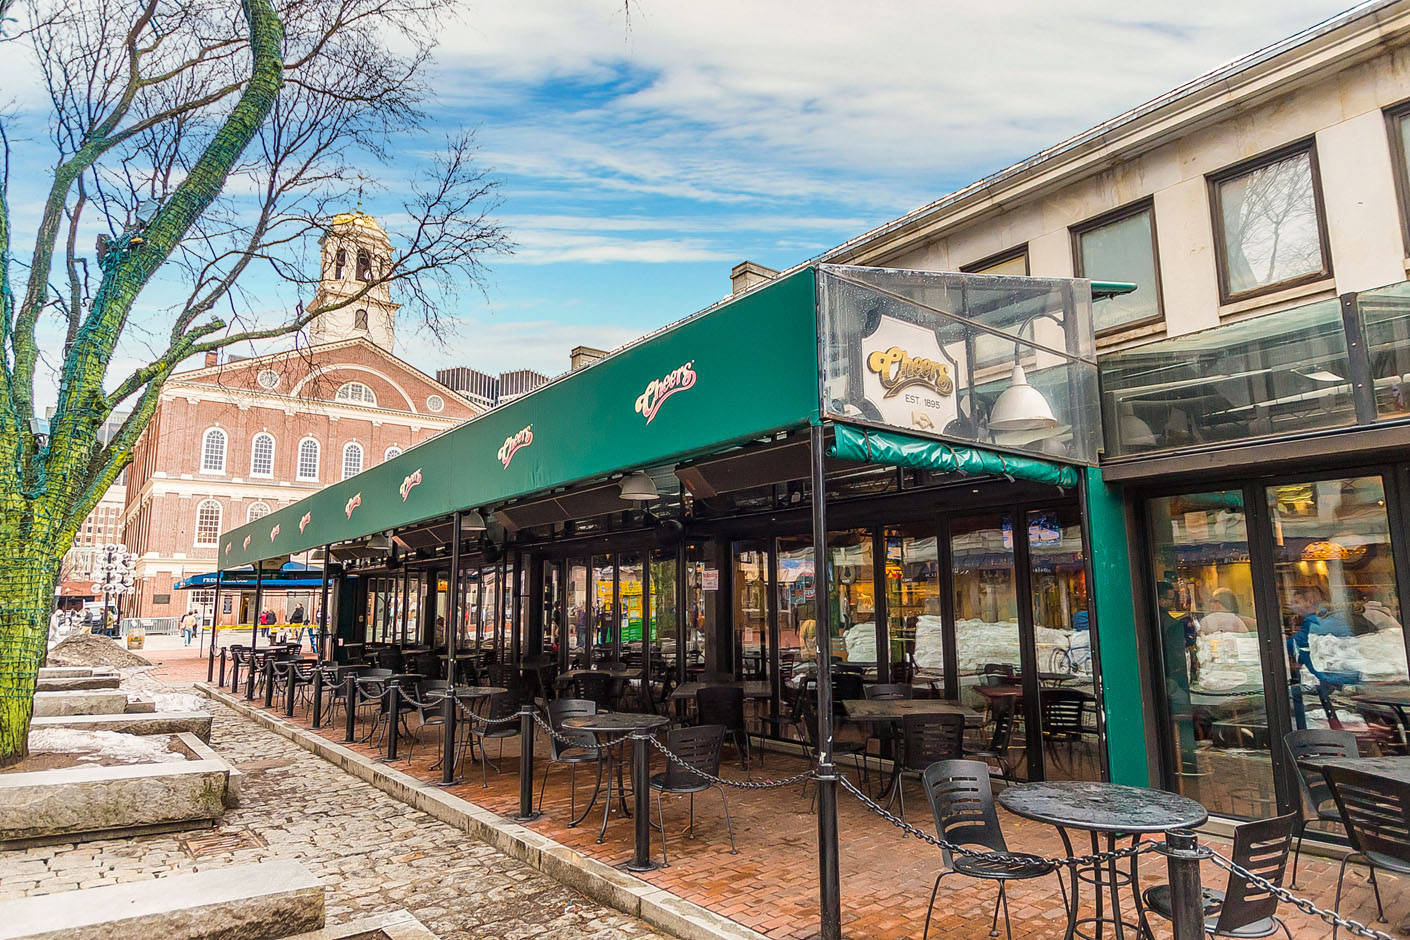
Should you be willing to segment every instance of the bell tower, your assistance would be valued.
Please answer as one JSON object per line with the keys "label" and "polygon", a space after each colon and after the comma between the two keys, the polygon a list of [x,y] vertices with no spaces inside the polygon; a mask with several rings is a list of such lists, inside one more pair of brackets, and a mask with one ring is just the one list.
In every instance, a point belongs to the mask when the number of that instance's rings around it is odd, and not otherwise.
{"label": "bell tower", "polygon": [[[318,289],[312,302],[316,306],[336,307],[313,318],[308,328],[310,342],[315,345],[363,336],[389,352],[394,352],[396,312],[400,305],[391,301],[389,284],[384,281],[391,272],[392,254],[390,239],[376,220],[359,209],[335,215],[321,240],[321,275]],[[365,294],[352,300],[363,289]]]}

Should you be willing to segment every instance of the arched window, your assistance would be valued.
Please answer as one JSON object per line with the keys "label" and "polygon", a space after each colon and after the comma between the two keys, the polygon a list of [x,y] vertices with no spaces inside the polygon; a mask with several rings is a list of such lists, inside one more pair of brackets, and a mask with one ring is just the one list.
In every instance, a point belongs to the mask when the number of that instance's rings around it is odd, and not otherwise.
{"label": "arched window", "polygon": [[372,280],[372,265],[370,253],[364,249],[359,249],[357,253],[356,272],[357,280],[366,282]]}
{"label": "arched window", "polygon": [[363,448],[358,443],[350,442],[343,447],[342,474],[342,479],[347,479],[361,472],[363,465]]}
{"label": "arched window", "polygon": [[258,501],[250,505],[247,511],[247,522],[253,522],[269,514],[271,510],[268,504],[262,501]]}
{"label": "arched window", "polygon": [[312,438],[305,438],[299,443],[297,469],[297,479],[302,480],[317,480],[319,474],[320,452],[320,446],[318,441]]}
{"label": "arched window", "polygon": [[217,544],[221,529],[222,510],[220,504],[214,499],[207,498],[197,506],[195,544],[199,546],[213,546]]}
{"label": "arched window", "polygon": [[347,401],[367,404],[375,406],[377,402],[375,394],[371,388],[364,383],[356,381],[346,383],[339,388],[336,394],[336,399],[340,401]]}
{"label": "arched window", "polygon": [[385,450],[384,457],[384,461],[390,460],[400,455],[402,452],[401,448],[395,445],[392,445]]}
{"label": "arched window", "polygon": [[224,472],[225,466],[227,437],[225,432],[218,428],[211,428],[206,431],[203,437],[201,468],[202,472]]}
{"label": "arched window", "polygon": [[354,329],[365,330],[369,329],[369,315],[367,309],[356,309],[354,316]]}
{"label": "arched window", "polygon": [[255,435],[252,442],[250,476],[262,476],[266,477],[273,476],[275,441],[272,435],[263,432]]}
{"label": "arched window", "polygon": [[344,277],[347,258],[347,253],[345,249],[339,248],[335,255],[335,268],[334,275],[335,279],[341,279]]}

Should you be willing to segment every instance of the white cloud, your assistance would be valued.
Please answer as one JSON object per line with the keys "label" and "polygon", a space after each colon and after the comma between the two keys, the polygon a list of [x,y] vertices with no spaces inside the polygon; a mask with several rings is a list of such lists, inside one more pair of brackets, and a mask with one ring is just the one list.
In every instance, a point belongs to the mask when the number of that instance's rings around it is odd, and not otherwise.
{"label": "white cloud", "polygon": [[[493,317],[467,317],[459,319],[451,331],[454,338],[449,344],[419,343],[414,361],[418,367],[431,374],[441,367],[468,366],[492,373],[510,369],[529,368],[551,377],[566,372],[569,366],[567,354],[574,346],[583,345],[612,350],[642,335],[641,329],[607,323],[589,324],[557,320],[510,320]],[[408,356],[408,344],[403,340],[401,353]]]}

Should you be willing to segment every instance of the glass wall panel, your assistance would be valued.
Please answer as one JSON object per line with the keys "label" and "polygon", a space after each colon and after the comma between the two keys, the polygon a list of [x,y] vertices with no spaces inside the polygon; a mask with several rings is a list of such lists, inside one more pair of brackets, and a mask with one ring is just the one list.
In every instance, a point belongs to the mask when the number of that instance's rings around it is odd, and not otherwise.
{"label": "glass wall panel", "polygon": [[616,571],[612,555],[601,555],[592,557],[593,633],[593,662],[618,659],[615,645],[616,598],[615,593]]}
{"label": "glass wall panel", "polygon": [[640,662],[643,651],[644,607],[644,589],[642,556],[637,553],[625,553],[618,556],[618,574],[620,610],[618,627],[624,656],[635,662]]}
{"label": "glass wall panel", "polygon": [[564,602],[561,564],[556,561],[543,561],[542,566],[542,582],[543,586],[541,622],[542,635],[539,653],[556,655],[561,648],[564,631]]}
{"label": "glass wall panel", "polygon": [[943,630],[940,575],[936,529],[931,522],[886,528],[885,532],[885,570],[887,626],[891,664],[906,664],[923,671],[917,679],[943,682]]}
{"label": "glass wall panel", "polygon": [[1379,475],[1272,486],[1266,493],[1273,524],[1275,570],[1292,686],[1291,711],[1295,727],[1353,729],[1367,746],[1400,743],[1399,724],[1392,709],[1374,704],[1377,686],[1407,681],[1407,660],[1383,484]]}
{"label": "glass wall panel", "polygon": [[433,573],[429,579],[429,590],[433,591],[433,628],[432,645],[442,649],[446,646],[447,638],[447,625],[449,612],[448,573],[443,571]]}
{"label": "glass wall panel", "polygon": [[673,669],[677,648],[678,600],[677,557],[674,549],[657,549],[651,554],[649,628],[650,646],[653,658],[653,674],[668,666]]}
{"label": "glass wall panel", "polygon": [[777,567],[776,576],[780,647],[780,667],[784,683],[791,684],[796,674],[813,673],[817,655],[817,606],[811,538],[804,536],[783,537],[777,540]]}
{"label": "glass wall panel", "polygon": [[977,690],[1017,684],[1009,680],[1021,670],[1020,643],[1015,580],[1012,515],[998,514],[954,518],[951,525],[951,545],[956,627],[957,671],[962,699],[967,704],[985,708],[997,693]]}
{"label": "glass wall panel", "polygon": [[[1410,282],[1402,282],[1385,287],[1361,292],[1356,295],[1361,325],[1370,362],[1369,368],[1374,387],[1377,413],[1382,417],[1402,418],[1410,416]],[[1400,126],[1405,127],[1408,123],[1401,119]]]}
{"label": "glass wall panel", "polygon": [[1044,749],[1045,779],[1101,780],[1102,776],[1086,577],[1080,517],[1077,507],[1029,511],[1027,518],[1035,647],[1041,688],[1040,707]]}
{"label": "glass wall panel", "polygon": [[735,636],[735,673],[747,679],[761,679],[767,675],[768,642],[768,561],[766,549],[756,543],[739,543],[733,549],[734,564],[732,584],[734,595],[733,617]]}
{"label": "glass wall panel", "polygon": [[1339,301],[1332,299],[1121,350],[1103,356],[1100,365],[1107,451],[1114,456],[1354,425],[1355,416],[1344,326]]}
{"label": "glass wall panel", "polygon": [[834,660],[864,666],[872,676],[878,662],[875,589],[872,532],[868,528],[833,532],[829,534],[829,553],[832,569],[832,597],[837,609],[837,632],[833,646]]}
{"label": "glass wall panel", "polygon": [[457,636],[457,650],[478,650],[477,633],[479,618],[478,610],[480,585],[479,580],[479,573],[476,568],[462,572],[462,607],[459,619],[459,632]]}
{"label": "glass wall panel", "polygon": [[570,669],[588,666],[588,649],[590,645],[591,623],[591,600],[589,596],[588,565],[584,559],[569,560],[567,568],[566,602],[568,629],[568,658]]}
{"label": "glass wall panel", "polygon": [[406,597],[404,614],[399,623],[399,641],[403,646],[419,642],[420,635],[424,581],[423,573],[408,574],[405,584]]}
{"label": "glass wall panel", "polygon": [[1169,729],[1175,789],[1201,802],[1212,814],[1259,819],[1276,813],[1269,751],[1271,741],[1253,593],[1247,528],[1241,491],[1227,490],[1155,499],[1149,502],[1149,528],[1165,688],[1172,724]]}
{"label": "glass wall panel", "polygon": [[498,568],[490,566],[481,569],[480,582],[480,591],[478,645],[483,657],[487,653],[494,654],[497,649],[496,640],[498,633],[498,605],[500,594],[500,581]]}
{"label": "glass wall panel", "polygon": [[703,669],[706,646],[706,593],[704,589],[705,569],[705,546],[690,543],[686,548],[686,611],[685,662],[688,671]]}

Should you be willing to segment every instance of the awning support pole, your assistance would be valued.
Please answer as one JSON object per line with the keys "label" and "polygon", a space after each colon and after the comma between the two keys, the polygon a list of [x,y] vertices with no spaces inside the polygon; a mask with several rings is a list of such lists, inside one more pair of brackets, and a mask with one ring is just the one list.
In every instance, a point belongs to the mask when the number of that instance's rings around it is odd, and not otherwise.
{"label": "awning support pole", "polygon": [[447,647],[447,663],[446,667],[447,693],[442,703],[444,710],[442,730],[443,736],[441,765],[443,786],[455,784],[456,760],[455,756],[456,720],[456,701],[454,693],[457,679],[457,640],[462,618],[461,549],[462,534],[461,529],[462,513],[458,511],[453,514],[450,570],[448,584],[451,593],[446,637]]}
{"label": "awning support pole", "polygon": [[812,549],[817,613],[817,696],[819,739],[817,743],[818,802],[817,806],[820,892],[820,940],[841,940],[839,851],[836,797],[836,773],[833,757],[833,695],[831,665],[831,609],[827,572],[827,544],[825,458],[825,436],[823,427],[814,424],[810,429],[813,545]]}
{"label": "awning support pole", "polygon": [[320,605],[318,645],[316,658],[320,663],[333,660],[331,645],[328,641],[329,568],[332,562],[330,546],[325,544],[320,591]]}
{"label": "awning support pole", "polygon": [[256,671],[254,653],[257,648],[258,635],[262,604],[262,563],[256,562],[256,577],[254,601],[254,608],[252,620],[252,634],[250,648],[251,654],[247,680],[246,700],[253,700],[254,696],[255,678]]}

